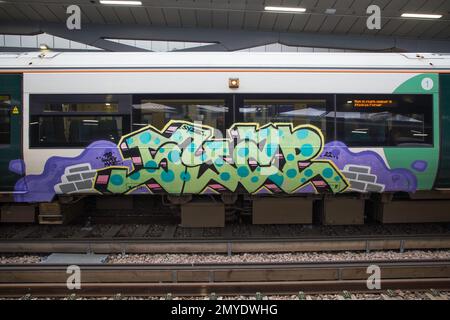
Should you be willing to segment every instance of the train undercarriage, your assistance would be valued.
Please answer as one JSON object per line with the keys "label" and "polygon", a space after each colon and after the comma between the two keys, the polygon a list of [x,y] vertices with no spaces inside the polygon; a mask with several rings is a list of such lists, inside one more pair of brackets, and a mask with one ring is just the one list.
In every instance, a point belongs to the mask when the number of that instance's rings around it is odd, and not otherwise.
{"label": "train undercarriage", "polygon": [[52,202],[21,204],[11,202],[11,196],[3,194],[0,199],[1,223],[67,224],[85,219],[99,221],[103,219],[120,221],[124,218],[128,221],[143,222],[162,221],[179,224],[184,227],[223,227],[228,223],[272,224],[361,225],[368,223],[419,223],[450,222],[450,192],[442,191],[424,191],[413,193],[392,193],[374,194],[348,193],[336,195],[328,194],[313,194],[301,196],[284,195],[272,196],[255,196],[246,194],[226,193],[219,195],[187,195],[121,196],[117,195],[105,196],[84,195],[70,196],[58,196]]}

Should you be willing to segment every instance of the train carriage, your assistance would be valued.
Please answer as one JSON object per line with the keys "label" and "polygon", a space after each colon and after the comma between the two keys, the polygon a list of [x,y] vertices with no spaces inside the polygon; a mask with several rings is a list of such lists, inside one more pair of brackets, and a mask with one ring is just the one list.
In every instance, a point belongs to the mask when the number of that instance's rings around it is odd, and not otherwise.
{"label": "train carriage", "polygon": [[[354,210],[361,221],[370,208],[385,208],[394,199],[406,200],[391,205],[407,205],[407,200],[423,200],[407,207],[413,221],[448,221],[447,191],[450,185],[450,56],[433,54],[367,53],[300,54],[288,53],[44,53],[4,54],[0,56],[0,195],[6,209],[28,206],[92,197],[165,197],[192,215],[199,211],[212,216],[245,201],[252,203],[254,220],[264,223],[310,222],[315,211],[344,217]],[[204,207],[188,208],[199,199]],[[385,221],[398,222],[406,217],[403,211],[400,217]],[[299,218],[298,211],[306,212],[306,218]]]}

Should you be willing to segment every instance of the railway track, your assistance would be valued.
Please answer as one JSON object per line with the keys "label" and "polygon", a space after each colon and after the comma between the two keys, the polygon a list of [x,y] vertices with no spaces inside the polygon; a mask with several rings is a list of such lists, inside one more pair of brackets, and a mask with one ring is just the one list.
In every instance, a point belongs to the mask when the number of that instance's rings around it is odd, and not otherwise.
{"label": "railway track", "polygon": [[253,253],[264,253],[275,252],[279,253],[296,252],[354,251],[397,250],[401,252],[405,250],[450,249],[450,235],[404,235],[400,236],[339,236],[317,237],[281,238],[225,239],[170,239],[126,238],[81,238],[59,239],[0,239],[0,253],[50,253],[54,252],[77,253],[102,253],[106,254],[121,253],[216,253],[224,254]]}
{"label": "railway track", "polygon": [[[450,290],[450,260],[417,260],[413,261],[383,261],[299,263],[252,264],[146,265],[81,265],[81,288],[77,290],[68,290],[66,283],[68,277],[66,265],[0,265],[0,297],[21,297],[28,294],[33,296],[60,297],[75,294],[79,296],[113,296],[118,294],[126,296],[164,296],[170,294],[176,296],[202,296],[214,293],[222,295],[253,295],[257,292],[265,294],[330,293],[347,291],[352,292],[378,292],[390,289],[413,290],[428,290],[432,288],[440,290]],[[379,265],[381,272],[381,290],[371,290],[367,289],[368,266],[373,264]]]}

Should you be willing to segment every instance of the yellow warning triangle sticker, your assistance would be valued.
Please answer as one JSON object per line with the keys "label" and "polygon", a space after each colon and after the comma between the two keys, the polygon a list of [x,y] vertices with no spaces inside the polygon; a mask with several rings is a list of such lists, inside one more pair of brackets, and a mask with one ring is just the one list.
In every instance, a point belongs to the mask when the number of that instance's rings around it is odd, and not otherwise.
{"label": "yellow warning triangle sticker", "polygon": [[16,106],[15,105],[12,111],[12,114],[16,115],[19,114],[19,108]]}

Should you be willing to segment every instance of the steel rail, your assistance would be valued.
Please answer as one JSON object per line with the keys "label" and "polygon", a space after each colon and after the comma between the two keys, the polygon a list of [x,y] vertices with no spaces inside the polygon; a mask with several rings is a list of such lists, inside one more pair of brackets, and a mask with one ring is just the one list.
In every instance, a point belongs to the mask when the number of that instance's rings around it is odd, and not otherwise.
{"label": "steel rail", "polygon": [[450,235],[395,235],[391,236],[341,236],[286,238],[214,239],[176,239],[120,238],[89,238],[67,239],[0,239],[0,253],[43,253],[62,252],[79,253],[90,252],[111,254],[116,253],[221,253],[228,254],[280,252],[278,253],[295,252],[328,251],[357,251],[388,250],[437,249],[450,249]]}
{"label": "steel rail", "polygon": [[100,296],[120,294],[144,296],[172,294],[181,295],[203,295],[211,293],[232,295],[241,294],[254,294],[258,291],[267,294],[294,294],[300,291],[307,293],[342,292],[342,290],[365,292],[378,292],[367,288],[367,267],[374,264],[381,268],[381,289],[401,289],[420,290],[433,288],[448,290],[450,286],[450,260],[370,261],[352,262],[324,262],[247,264],[209,264],[187,265],[166,264],[150,265],[133,264],[121,265],[117,264],[85,265],[80,266],[82,282],[80,290],[68,290],[66,283],[68,276],[65,265],[48,265],[44,264],[22,265],[0,265],[0,296],[16,297],[28,294],[39,296],[66,296],[72,294],[91,296]]}

